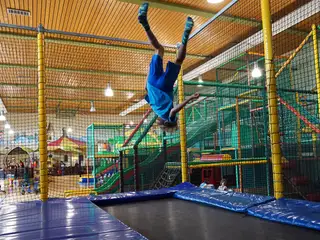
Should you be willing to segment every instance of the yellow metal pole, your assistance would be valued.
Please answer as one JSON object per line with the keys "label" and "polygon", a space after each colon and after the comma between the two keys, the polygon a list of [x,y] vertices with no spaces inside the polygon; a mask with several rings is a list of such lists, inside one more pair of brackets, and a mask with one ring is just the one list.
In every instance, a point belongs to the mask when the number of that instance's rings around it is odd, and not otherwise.
{"label": "yellow metal pole", "polygon": [[312,32],[310,32],[301,43],[290,56],[287,60],[281,67],[275,75],[275,78],[277,78],[281,73],[294,58],[299,52],[307,42],[311,36],[312,34]]}
{"label": "yellow metal pole", "polygon": [[[319,56],[319,52],[317,36],[317,28],[315,24],[313,24],[312,27],[313,42],[314,50],[314,60],[315,64],[316,82],[317,93],[318,109],[318,116],[320,119],[320,71]],[[317,149],[316,151],[317,139],[317,134],[313,133],[312,135],[313,147],[314,157],[316,157]]]}
{"label": "yellow metal pole", "polygon": [[271,21],[270,4],[269,0],[261,0],[262,21],[263,25],[264,46],[265,56],[266,83],[267,87],[268,99],[269,121],[269,128],[271,143],[271,154],[273,174],[274,195],[276,199],[283,197],[283,179],[281,161],[280,135],[279,132],[279,119],[278,119],[276,83],[275,72],[273,60],[272,32]]}
{"label": "yellow metal pole", "polygon": [[[241,132],[240,115],[239,104],[239,100],[240,99],[236,98],[236,112],[237,130],[237,134],[238,150],[237,148],[238,154],[238,159],[240,159],[242,158],[241,149]],[[239,184],[240,192],[243,192],[243,184],[242,177],[243,179],[242,172],[242,168],[240,164],[239,166]]]}
{"label": "yellow metal pole", "polygon": [[[228,162],[221,161],[213,163],[205,163],[207,164],[199,163],[194,165],[190,165],[189,167],[190,169],[197,168],[209,168],[216,167],[231,166],[235,166],[242,165],[240,166],[249,165],[255,165],[262,164],[266,164],[269,162],[266,160],[254,160],[248,161],[244,160],[240,162],[238,161],[226,161]],[[169,168],[180,168],[180,166],[166,166]]]}
{"label": "yellow metal pole", "polygon": [[45,88],[45,77],[44,44],[44,37],[43,28],[40,24],[37,38],[38,60],[38,111],[39,133],[39,144],[40,166],[40,200],[45,201],[48,199],[48,177],[47,156],[47,132],[46,128],[47,126],[46,119]]}
{"label": "yellow metal pole", "polygon": [[319,51],[317,39],[317,28],[315,24],[313,24],[312,27],[313,42],[314,50],[315,72],[316,74],[316,82],[317,92],[318,108],[318,112],[320,118],[320,72],[319,55]]}
{"label": "yellow metal pole", "polygon": [[[297,118],[297,131],[296,131],[298,146],[298,153],[299,159],[302,159],[302,145],[301,147],[302,141],[301,126],[301,122],[300,118]],[[290,69],[289,67],[290,73],[290,84],[292,89],[294,89],[293,74],[292,67],[292,63],[290,63]],[[296,103],[299,104],[300,102],[299,97],[299,93],[295,93]]]}
{"label": "yellow metal pole", "polygon": [[[182,178],[182,182],[187,182],[188,180],[188,169],[187,156],[186,137],[186,127],[185,116],[185,112],[184,108],[180,111],[179,116],[179,120],[180,138],[181,158],[181,166]],[[181,69],[180,72],[178,76],[178,98],[180,104],[184,101],[184,94],[183,75],[183,69],[181,65]]]}
{"label": "yellow metal pole", "polygon": [[[236,96],[239,98],[243,97],[244,96],[250,95],[250,94],[258,92],[258,90],[256,89],[252,90],[250,90],[245,92],[238,95]],[[261,99],[263,98],[258,98]]]}
{"label": "yellow metal pole", "polygon": [[[264,53],[254,52],[249,51],[249,52],[246,53],[249,55],[254,55],[264,57],[265,56]],[[281,59],[288,59],[288,57],[284,56],[274,56],[274,58]]]}

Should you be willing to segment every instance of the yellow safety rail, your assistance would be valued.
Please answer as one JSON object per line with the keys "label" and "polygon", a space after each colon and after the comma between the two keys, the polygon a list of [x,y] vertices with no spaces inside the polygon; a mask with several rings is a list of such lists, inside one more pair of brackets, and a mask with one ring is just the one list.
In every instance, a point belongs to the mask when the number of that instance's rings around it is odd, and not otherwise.
{"label": "yellow safety rail", "polygon": [[275,78],[277,78],[282,72],[291,62],[294,58],[299,52],[307,42],[312,35],[314,33],[310,32],[301,43],[290,56],[287,60],[278,71],[275,75]]}
{"label": "yellow safety rail", "polygon": [[[269,161],[265,160],[252,160],[248,161],[244,160],[240,162],[239,161],[231,162],[218,161],[214,163],[208,163],[206,164],[202,162],[199,162],[199,164],[189,166],[190,169],[203,168],[221,167],[232,166],[237,166],[250,165],[265,164]],[[168,168],[173,168],[177,169],[181,167],[179,166],[168,166]],[[195,163],[194,161],[193,163]]]}
{"label": "yellow safety rail", "polygon": [[[231,108],[235,108],[237,104],[233,104],[229,105],[222,107],[221,107],[217,110],[220,111],[226,110]],[[248,100],[243,100],[245,101],[238,102],[238,106],[250,103],[250,101]]]}
{"label": "yellow safety rail", "polygon": [[[240,94],[236,97],[241,98],[243,97],[251,94],[254,93],[258,92],[258,89],[252,89],[254,90],[250,90]],[[260,97],[255,97],[255,99],[263,99]],[[253,95],[252,97],[254,97]]]}
{"label": "yellow safety rail", "polygon": [[97,195],[97,192],[91,189],[82,189],[80,190],[68,190],[64,191],[64,195],[65,199],[66,197],[83,196],[87,196],[91,194],[92,195]]}

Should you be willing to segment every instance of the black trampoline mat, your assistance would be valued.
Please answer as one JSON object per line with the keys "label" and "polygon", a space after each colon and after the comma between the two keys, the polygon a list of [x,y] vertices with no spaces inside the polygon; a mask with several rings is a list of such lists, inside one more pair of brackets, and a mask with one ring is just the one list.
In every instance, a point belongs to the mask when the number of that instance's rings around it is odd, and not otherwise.
{"label": "black trampoline mat", "polygon": [[264,220],[225,210],[191,202],[181,200],[171,199],[156,200],[100,207],[133,229],[151,240],[233,240],[314,240],[320,240],[320,232],[279,223]]}

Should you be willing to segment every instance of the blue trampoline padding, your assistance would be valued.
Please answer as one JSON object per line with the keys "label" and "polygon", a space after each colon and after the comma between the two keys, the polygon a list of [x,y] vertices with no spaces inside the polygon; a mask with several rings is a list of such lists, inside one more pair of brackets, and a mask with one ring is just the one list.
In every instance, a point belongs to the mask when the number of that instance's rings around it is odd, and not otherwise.
{"label": "blue trampoline padding", "polygon": [[249,215],[273,221],[299,226],[320,230],[320,204],[318,203],[301,200],[284,199],[275,200],[258,206],[253,207],[248,210]]}
{"label": "blue trampoline padding", "polygon": [[197,187],[189,182],[184,182],[186,183],[182,183],[168,189],[177,190],[183,190],[196,188]]}
{"label": "blue trampoline padding", "polygon": [[209,205],[226,209],[236,212],[246,212],[248,208],[260,204],[268,202],[274,200],[274,197],[269,197],[256,195],[239,193],[235,192],[222,192],[210,189],[194,188],[189,188],[191,189],[178,191],[174,194],[174,198],[191,201],[199,203],[203,203]]}
{"label": "blue trampoline padding", "polygon": [[102,205],[125,203],[139,201],[153,200],[157,199],[168,198],[173,197],[173,194],[178,191],[181,190],[188,189],[192,189],[196,187],[192,184],[187,182],[175,186],[175,187],[159,189],[160,190],[150,190],[135,192],[130,192],[113,194],[109,194],[94,196],[90,196],[89,200],[97,204]]}
{"label": "blue trampoline padding", "polygon": [[14,204],[6,205],[1,205],[0,210],[0,239],[67,239],[131,239],[146,239],[140,234],[136,232],[103,210],[96,206],[87,199],[81,198],[69,200],[63,199],[57,199],[49,200],[45,203],[38,201]]}
{"label": "blue trampoline padding", "polygon": [[136,192],[130,192],[113,194],[109,194],[94,196],[90,196],[89,200],[99,205],[105,205],[116,204],[132,202],[159,199],[172,197],[176,190],[172,189],[160,189],[158,190],[152,190]]}

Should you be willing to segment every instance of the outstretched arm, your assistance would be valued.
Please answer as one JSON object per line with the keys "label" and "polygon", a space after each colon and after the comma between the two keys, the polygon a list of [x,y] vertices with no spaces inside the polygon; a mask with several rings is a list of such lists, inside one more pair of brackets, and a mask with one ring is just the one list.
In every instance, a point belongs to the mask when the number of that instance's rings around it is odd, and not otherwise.
{"label": "outstretched arm", "polygon": [[178,112],[182,109],[190,102],[199,98],[199,93],[196,93],[192,95],[186,99],[184,101],[173,108],[170,113],[170,118],[175,117]]}

